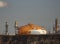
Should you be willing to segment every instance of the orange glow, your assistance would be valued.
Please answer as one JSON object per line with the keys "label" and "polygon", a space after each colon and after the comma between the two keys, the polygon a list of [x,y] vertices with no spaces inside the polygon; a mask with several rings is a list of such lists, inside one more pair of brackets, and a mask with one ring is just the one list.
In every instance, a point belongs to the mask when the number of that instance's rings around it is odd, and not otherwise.
{"label": "orange glow", "polygon": [[22,26],[17,30],[19,30],[18,33],[20,35],[28,35],[29,34],[29,30],[31,30],[35,28],[36,28],[36,30],[43,28],[41,27],[30,23],[24,26]]}

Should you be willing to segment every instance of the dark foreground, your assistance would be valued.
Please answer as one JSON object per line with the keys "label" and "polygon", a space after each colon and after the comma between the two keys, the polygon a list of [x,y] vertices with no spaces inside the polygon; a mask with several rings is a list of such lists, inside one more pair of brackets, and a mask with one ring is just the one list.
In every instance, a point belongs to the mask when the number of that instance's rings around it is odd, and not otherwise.
{"label": "dark foreground", "polygon": [[45,35],[26,35],[28,36],[24,35],[0,35],[0,44],[60,44],[60,34],[49,34]]}

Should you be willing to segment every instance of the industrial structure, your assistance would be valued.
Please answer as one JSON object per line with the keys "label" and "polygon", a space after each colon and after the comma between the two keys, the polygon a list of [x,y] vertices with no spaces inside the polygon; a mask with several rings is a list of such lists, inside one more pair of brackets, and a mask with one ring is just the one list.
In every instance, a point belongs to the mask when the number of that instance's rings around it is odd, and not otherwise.
{"label": "industrial structure", "polygon": [[[48,31],[44,28],[41,26],[36,25],[31,23],[25,24],[27,25],[21,26],[19,28],[18,23],[18,21],[15,21],[14,25],[15,31],[15,35],[37,35],[44,34],[48,34]],[[53,28],[55,34],[59,33],[60,29],[59,31],[58,19],[57,17],[55,20],[55,22]],[[6,20],[5,25],[5,26],[6,32],[5,30],[5,35],[9,34],[8,31],[8,22]]]}
{"label": "industrial structure", "polygon": [[20,27],[18,26],[18,22],[16,20],[14,24],[15,31],[15,35],[9,35],[8,32],[8,22],[6,20],[5,25],[5,35],[0,35],[0,44],[60,44],[60,34],[58,34],[60,31],[58,29],[59,27],[58,22],[58,18],[55,19],[55,25],[54,23],[53,30],[56,32],[54,33],[50,34],[52,33],[48,34],[48,31],[44,28],[40,26],[30,23],[29,23],[26,25]]}

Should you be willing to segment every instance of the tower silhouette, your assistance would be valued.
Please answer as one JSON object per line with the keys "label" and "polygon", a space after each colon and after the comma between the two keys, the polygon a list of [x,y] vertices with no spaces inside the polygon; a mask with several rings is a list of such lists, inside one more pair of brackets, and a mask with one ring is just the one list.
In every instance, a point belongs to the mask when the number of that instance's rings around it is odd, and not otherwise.
{"label": "tower silhouette", "polygon": [[56,18],[55,21],[55,31],[57,34],[58,30],[58,18]]}
{"label": "tower silhouette", "polygon": [[5,25],[5,35],[9,34],[8,33],[8,24],[6,20]]}
{"label": "tower silhouette", "polygon": [[15,34],[18,34],[17,30],[18,32],[18,21],[15,21],[14,27],[15,29]]}

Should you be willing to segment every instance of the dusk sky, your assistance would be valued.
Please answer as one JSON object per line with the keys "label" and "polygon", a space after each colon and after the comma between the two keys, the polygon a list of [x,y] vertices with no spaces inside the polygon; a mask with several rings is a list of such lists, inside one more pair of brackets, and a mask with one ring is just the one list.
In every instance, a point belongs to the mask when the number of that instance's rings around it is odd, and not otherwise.
{"label": "dusk sky", "polygon": [[7,21],[9,26],[9,27],[8,31],[9,29],[9,34],[14,34],[15,32],[14,27],[14,23],[16,19],[19,23],[19,26],[26,25],[24,24],[32,23],[37,25],[42,26],[46,28],[46,30],[48,30],[52,32],[53,28],[54,21],[57,16],[59,20],[59,25],[60,23],[60,0],[0,0],[0,34],[4,34],[5,32],[5,26],[4,28],[5,24],[6,20]]}

